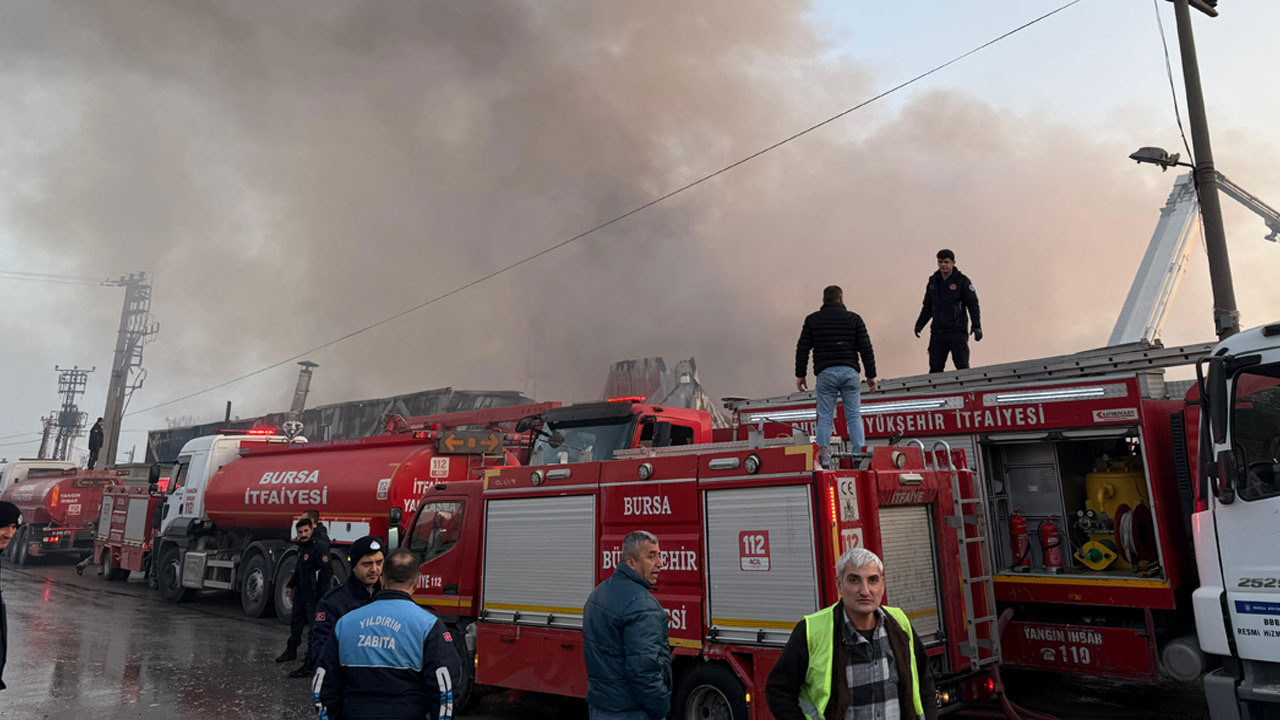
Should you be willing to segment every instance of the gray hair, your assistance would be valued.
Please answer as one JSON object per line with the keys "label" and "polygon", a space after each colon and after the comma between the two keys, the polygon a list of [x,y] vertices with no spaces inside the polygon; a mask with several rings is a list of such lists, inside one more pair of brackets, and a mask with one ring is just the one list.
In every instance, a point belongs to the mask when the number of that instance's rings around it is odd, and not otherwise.
{"label": "gray hair", "polygon": [[646,531],[637,530],[629,533],[625,536],[622,544],[621,557],[624,559],[633,557],[638,559],[641,554],[641,548],[644,543],[648,542],[656,545],[660,542],[655,534]]}
{"label": "gray hair", "polygon": [[880,557],[871,551],[864,548],[852,548],[844,553],[838,560],[835,567],[837,577],[842,576],[845,568],[852,564],[855,567],[862,567],[869,564],[874,564],[883,575],[884,570],[883,563]]}

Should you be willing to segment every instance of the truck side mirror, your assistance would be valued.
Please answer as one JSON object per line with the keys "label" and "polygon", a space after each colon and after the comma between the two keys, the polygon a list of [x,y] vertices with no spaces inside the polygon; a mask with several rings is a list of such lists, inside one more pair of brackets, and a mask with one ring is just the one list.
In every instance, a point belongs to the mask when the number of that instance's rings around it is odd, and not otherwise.
{"label": "truck side mirror", "polygon": [[157,462],[150,465],[148,480],[150,485],[154,487],[158,486],[161,477],[163,473],[163,463]]}
{"label": "truck side mirror", "polygon": [[1225,443],[1227,436],[1228,415],[1231,403],[1228,394],[1225,360],[1219,357],[1210,358],[1206,386],[1206,396],[1208,415],[1214,443],[1218,444]]}
{"label": "truck side mirror", "polygon": [[672,426],[670,422],[660,421],[655,424],[653,436],[653,447],[667,447],[671,445],[672,433]]}
{"label": "truck side mirror", "polygon": [[389,525],[396,526],[400,525],[403,519],[403,510],[399,507],[392,507],[389,512]]}

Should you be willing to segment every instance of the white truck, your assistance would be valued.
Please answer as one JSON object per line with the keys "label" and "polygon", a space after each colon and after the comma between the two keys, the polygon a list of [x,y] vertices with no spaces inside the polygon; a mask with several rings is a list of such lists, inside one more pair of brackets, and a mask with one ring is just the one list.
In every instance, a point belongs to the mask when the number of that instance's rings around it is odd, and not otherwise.
{"label": "white truck", "polygon": [[13,461],[5,460],[0,460],[0,494],[8,489],[10,485],[26,480],[30,472],[34,470],[58,470],[73,469],[77,467],[76,463],[70,461],[43,459],[22,458]]}
{"label": "white truck", "polygon": [[1208,421],[1200,423],[1198,502],[1192,525],[1200,583],[1192,598],[1201,650],[1220,658],[1223,666],[1205,676],[1205,689],[1212,720],[1263,720],[1280,718],[1280,322],[1239,333],[1221,342],[1198,367],[1203,409]]}

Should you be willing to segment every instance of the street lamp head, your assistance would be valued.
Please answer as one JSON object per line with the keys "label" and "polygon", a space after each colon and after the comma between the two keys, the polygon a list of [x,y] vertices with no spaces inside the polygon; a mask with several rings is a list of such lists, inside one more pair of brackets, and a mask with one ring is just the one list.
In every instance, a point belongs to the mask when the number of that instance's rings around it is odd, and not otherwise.
{"label": "street lamp head", "polygon": [[1155,164],[1161,166],[1162,171],[1179,164],[1184,164],[1179,162],[1180,155],[1175,153],[1171,155],[1163,148],[1155,147],[1143,147],[1128,156],[1139,164],[1144,163]]}

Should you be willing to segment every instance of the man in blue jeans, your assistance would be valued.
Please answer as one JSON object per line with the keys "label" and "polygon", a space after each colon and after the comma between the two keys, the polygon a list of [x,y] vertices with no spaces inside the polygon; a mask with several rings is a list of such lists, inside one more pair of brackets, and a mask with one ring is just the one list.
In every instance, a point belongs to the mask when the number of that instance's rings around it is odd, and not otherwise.
{"label": "man in blue jeans", "polygon": [[843,302],[843,291],[838,285],[824,288],[822,308],[806,317],[796,349],[795,373],[797,390],[807,391],[806,377],[810,351],[812,351],[816,385],[818,419],[816,432],[820,464],[825,468],[831,467],[830,441],[834,425],[835,408],[837,397],[843,400],[849,438],[854,451],[860,451],[865,444],[865,434],[860,415],[860,357],[866,370],[866,379],[869,391],[874,392],[877,386],[874,353],[865,324],[859,315],[847,310]]}

